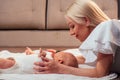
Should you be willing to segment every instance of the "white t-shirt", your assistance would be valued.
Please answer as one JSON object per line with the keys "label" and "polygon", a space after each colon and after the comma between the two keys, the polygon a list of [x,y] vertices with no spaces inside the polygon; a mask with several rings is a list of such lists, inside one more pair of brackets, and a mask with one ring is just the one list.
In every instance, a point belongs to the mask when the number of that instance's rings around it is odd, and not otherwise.
{"label": "white t-shirt", "polygon": [[109,20],[104,22],[103,22],[98,25],[91,33],[85,41],[81,44],[79,48],[80,52],[85,58],[86,59],[85,63],[89,65],[90,64],[91,66],[95,66],[98,53],[108,54],[112,54],[115,55],[117,47],[120,46],[120,24],[119,20]]}

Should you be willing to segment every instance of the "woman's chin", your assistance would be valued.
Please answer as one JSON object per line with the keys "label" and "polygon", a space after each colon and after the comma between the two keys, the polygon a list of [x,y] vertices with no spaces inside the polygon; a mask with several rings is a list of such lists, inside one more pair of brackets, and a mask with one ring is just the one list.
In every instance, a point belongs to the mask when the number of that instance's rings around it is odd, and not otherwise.
{"label": "woman's chin", "polygon": [[84,41],[77,37],[75,38],[81,42],[82,42]]}
{"label": "woman's chin", "polygon": [[81,40],[77,37],[75,38],[81,42]]}

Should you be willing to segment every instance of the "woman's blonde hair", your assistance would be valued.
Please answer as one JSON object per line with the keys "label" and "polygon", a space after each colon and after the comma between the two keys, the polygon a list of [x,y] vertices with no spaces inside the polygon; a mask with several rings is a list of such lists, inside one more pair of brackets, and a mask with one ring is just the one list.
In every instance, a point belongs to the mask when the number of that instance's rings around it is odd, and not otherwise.
{"label": "woman's blonde hair", "polygon": [[75,0],[75,1],[68,9],[65,16],[67,16],[74,20],[76,22],[82,24],[83,22],[82,18],[83,19],[85,17],[89,18],[90,22],[90,26],[94,26],[95,27],[100,23],[106,20],[109,20],[109,17],[100,9],[96,3],[91,0]]}

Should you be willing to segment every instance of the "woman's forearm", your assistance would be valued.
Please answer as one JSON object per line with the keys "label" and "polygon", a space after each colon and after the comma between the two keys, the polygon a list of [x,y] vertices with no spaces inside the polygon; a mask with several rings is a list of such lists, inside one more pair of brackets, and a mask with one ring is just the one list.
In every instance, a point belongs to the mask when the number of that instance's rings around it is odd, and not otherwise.
{"label": "woman's forearm", "polygon": [[101,77],[107,75],[109,72],[109,70],[111,66],[113,59],[113,58],[112,54],[107,55],[99,53],[97,61],[96,66],[95,68],[76,68],[63,65],[59,64],[59,68],[60,72],[59,70],[60,73],[70,74],[82,76],[97,77]]}
{"label": "woman's forearm", "polygon": [[89,68],[91,69],[85,68],[76,68],[63,65],[60,64],[59,67],[59,73],[66,74],[71,74],[75,75],[82,76],[94,77],[98,77],[96,68]]}

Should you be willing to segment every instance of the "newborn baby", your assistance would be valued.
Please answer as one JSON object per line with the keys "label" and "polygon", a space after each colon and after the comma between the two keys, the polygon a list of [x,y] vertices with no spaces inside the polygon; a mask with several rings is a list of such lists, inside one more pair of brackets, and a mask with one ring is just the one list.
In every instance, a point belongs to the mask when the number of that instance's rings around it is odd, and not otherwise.
{"label": "newborn baby", "polygon": [[[44,51],[40,49],[40,55],[38,56],[43,56],[49,58],[50,58],[51,55],[52,59],[61,64],[62,64],[73,67],[78,67],[78,62],[76,58],[72,53],[68,52],[64,52],[60,51],[62,52],[57,52],[57,53],[52,50],[48,49],[50,50]],[[34,54],[34,53],[31,49],[27,47],[26,52],[25,50],[26,54]],[[49,55],[49,56],[48,57],[48,55]]]}
{"label": "newborn baby", "polygon": [[[8,57],[0,58],[0,73],[34,73],[34,68],[33,70],[34,62],[38,61],[42,61],[40,57],[38,57],[39,54],[38,53],[34,53],[30,48],[27,48],[25,52],[26,53],[18,53],[20,54],[16,53],[18,54],[13,53],[9,53],[9,56]],[[78,67],[78,63],[76,59],[72,54],[65,52],[59,52],[55,54],[53,54],[49,52],[46,51],[47,54],[44,56],[50,55],[48,56],[52,56],[52,57],[55,61],[60,63],[61,64],[62,64],[74,67]]]}

